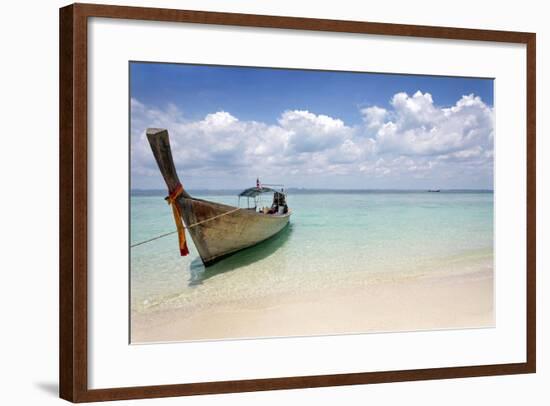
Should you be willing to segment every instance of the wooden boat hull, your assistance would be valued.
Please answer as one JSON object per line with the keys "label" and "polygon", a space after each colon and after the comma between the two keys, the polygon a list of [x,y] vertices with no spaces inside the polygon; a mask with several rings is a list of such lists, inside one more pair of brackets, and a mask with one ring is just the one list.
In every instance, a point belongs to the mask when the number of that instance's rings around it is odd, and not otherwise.
{"label": "wooden boat hull", "polygon": [[180,206],[183,219],[204,264],[208,266],[229,255],[257,244],[271,237],[281,231],[289,223],[290,212],[282,215],[271,215],[257,213],[253,210],[241,209],[231,206],[199,199],[187,198],[182,198],[177,201]]}
{"label": "wooden boat hull", "polygon": [[180,193],[176,200],[181,215],[205,266],[210,265],[222,258],[243,249],[254,245],[271,237],[283,229],[289,223],[290,211],[282,215],[258,214],[254,210],[242,209],[231,206],[200,199],[193,198],[182,186],[177,175],[171,152],[169,137],[166,129],[148,128],[147,133],[147,138],[150,144],[153,154],[168,188],[169,194],[179,189]]}

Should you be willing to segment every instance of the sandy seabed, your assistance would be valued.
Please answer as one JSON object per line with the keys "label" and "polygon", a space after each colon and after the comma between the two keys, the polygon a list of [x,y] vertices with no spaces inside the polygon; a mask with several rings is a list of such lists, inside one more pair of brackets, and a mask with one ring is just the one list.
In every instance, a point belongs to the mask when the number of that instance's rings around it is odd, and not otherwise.
{"label": "sandy seabed", "polygon": [[378,281],[355,288],[330,288],[317,293],[290,293],[284,296],[260,297],[253,301],[235,301],[193,310],[182,308],[155,310],[132,314],[131,325],[131,343],[142,343],[199,340],[349,334],[357,333],[493,327],[495,323],[494,310],[494,289],[492,268],[457,275],[441,274],[411,278],[400,278]]}

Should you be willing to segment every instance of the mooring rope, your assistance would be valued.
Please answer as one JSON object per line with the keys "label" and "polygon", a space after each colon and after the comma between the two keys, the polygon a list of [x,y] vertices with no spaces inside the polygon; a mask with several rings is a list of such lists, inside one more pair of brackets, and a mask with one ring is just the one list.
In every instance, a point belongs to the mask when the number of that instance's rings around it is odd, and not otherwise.
{"label": "mooring rope", "polygon": [[[186,227],[183,228],[185,229],[189,229],[199,225],[213,220],[240,210],[240,208],[236,208],[234,209],[226,212],[198,222]],[[173,234],[178,233],[178,230],[170,232],[166,233],[165,233],[149,239],[134,244],[129,247],[133,248],[153,241]]]}
{"label": "mooring rope", "polygon": [[196,226],[210,221],[226,215],[230,214],[239,210],[240,210],[240,208],[236,208],[236,209],[231,210],[218,215],[201,221],[193,224],[185,228],[188,229]]}
{"label": "mooring rope", "polygon": [[132,248],[136,247],[143,244],[148,243],[161,238],[177,233],[178,232],[177,230],[172,232],[171,232],[160,235],[144,241],[139,242],[130,246]]}

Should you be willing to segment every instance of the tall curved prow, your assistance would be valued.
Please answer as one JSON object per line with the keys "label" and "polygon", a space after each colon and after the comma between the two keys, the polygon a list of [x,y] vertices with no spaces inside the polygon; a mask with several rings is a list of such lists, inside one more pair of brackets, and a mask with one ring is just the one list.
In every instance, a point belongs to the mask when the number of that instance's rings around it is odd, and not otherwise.
{"label": "tall curved prow", "polygon": [[269,238],[279,232],[288,224],[290,212],[279,215],[258,214],[255,210],[243,210],[238,207],[192,197],[184,190],[177,175],[171,151],[168,133],[166,129],[149,128],[146,134],[156,161],[170,193],[166,199],[171,206],[177,228],[181,255],[187,255],[189,251],[186,244],[185,229],[189,232],[196,248],[205,266],[209,266],[225,257],[245,248],[250,247]]}
{"label": "tall curved prow", "polygon": [[166,199],[172,208],[175,223],[177,228],[180,252],[183,257],[189,254],[185,233],[185,227],[182,221],[182,217],[185,217],[185,221],[189,223],[189,217],[185,209],[185,200],[192,198],[185,190],[179,181],[173,160],[170,145],[168,133],[167,129],[162,129],[148,128],[146,134],[154,156],[168,188],[169,194]]}
{"label": "tall curved prow", "polygon": [[[169,193],[173,193],[176,188],[180,185],[180,182],[175,167],[171,151],[170,142],[168,132],[166,129],[154,128],[148,128],[146,134],[154,156],[162,175],[168,188]],[[184,189],[181,195],[184,198],[192,198]]]}

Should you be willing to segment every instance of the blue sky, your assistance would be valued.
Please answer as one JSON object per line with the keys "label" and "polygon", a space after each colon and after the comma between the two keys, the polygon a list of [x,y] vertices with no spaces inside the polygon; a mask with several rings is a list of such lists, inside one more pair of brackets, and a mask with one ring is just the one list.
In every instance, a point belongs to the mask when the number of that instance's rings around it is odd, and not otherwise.
{"label": "blue sky", "polygon": [[[132,188],[163,188],[143,136],[146,126],[167,127],[175,144],[176,166],[187,173],[192,188],[221,188],[247,186],[241,179],[263,175],[270,182],[285,182],[288,186],[346,188],[492,188],[493,136],[493,80],[489,79],[255,68],[149,63],[130,63],[130,82],[132,142]],[[274,179],[274,171],[287,179]]]}

